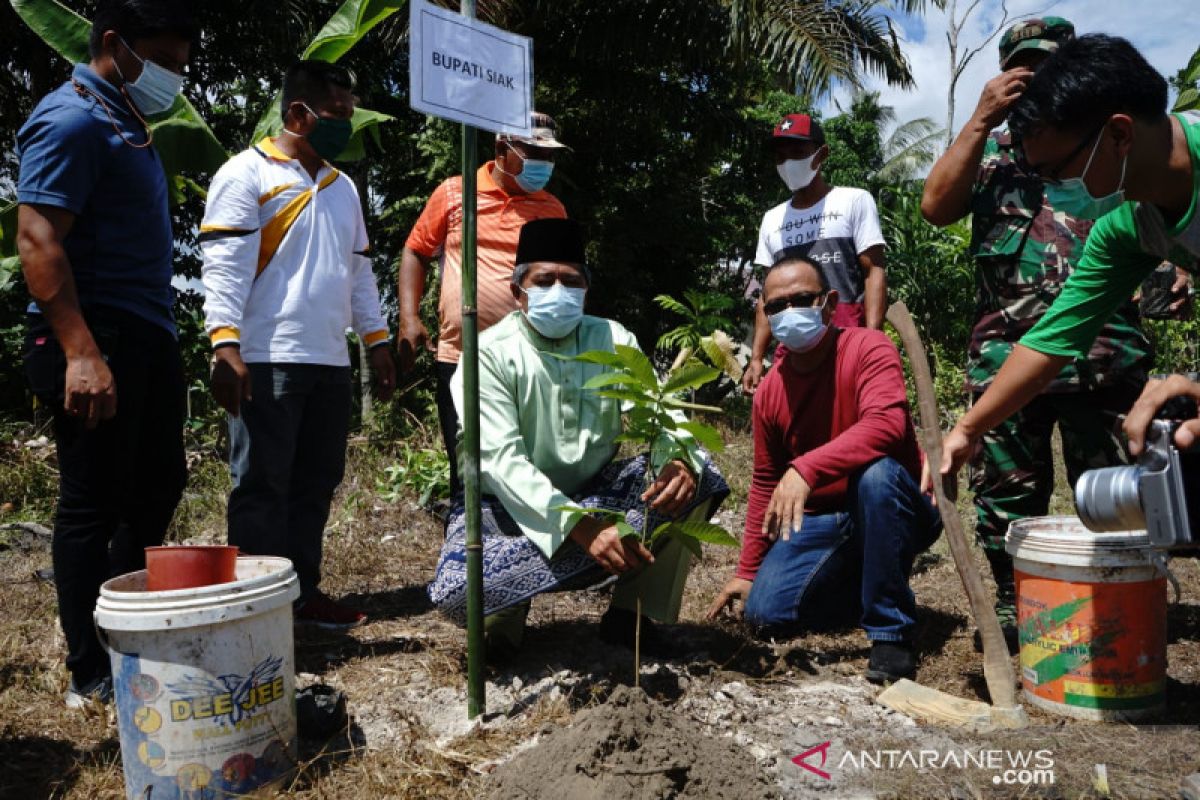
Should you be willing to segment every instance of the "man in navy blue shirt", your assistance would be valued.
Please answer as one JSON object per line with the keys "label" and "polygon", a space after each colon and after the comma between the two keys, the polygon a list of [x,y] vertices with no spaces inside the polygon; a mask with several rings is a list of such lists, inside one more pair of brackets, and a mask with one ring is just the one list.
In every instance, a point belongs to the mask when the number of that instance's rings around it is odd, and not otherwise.
{"label": "man in navy blue shirt", "polygon": [[183,446],[184,383],[172,307],[173,242],[166,179],[145,118],[166,111],[175,102],[197,30],[185,0],[100,0],[90,39],[90,63],[75,66],[70,80],[42,100],[17,136],[20,164],[17,244],[31,298],[26,345],[26,366],[33,393],[52,408],[60,474],[60,490],[53,541],[53,564],[71,681],[68,706],[112,696],[109,661],[94,632],[92,614],[101,583],[109,577],[144,567],[143,547],[161,544],[187,478]]}

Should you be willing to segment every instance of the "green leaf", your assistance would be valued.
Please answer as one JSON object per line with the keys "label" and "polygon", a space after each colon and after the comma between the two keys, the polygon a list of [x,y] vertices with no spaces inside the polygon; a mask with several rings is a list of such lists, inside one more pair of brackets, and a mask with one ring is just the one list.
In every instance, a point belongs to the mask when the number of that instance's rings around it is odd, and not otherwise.
{"label": "green leaf", "polygon": [[663,536],[667,534],[670,529],[675,523],[671,521],[667,521],[659,524],[651,533],[647,541],[652,544]]}
{"label": "green leaf", "polygon": [[640,533],[623,519],[622,519],[615,522],[615,527],[617,528],[620,538],[637,537],[640,539]]}
{"label": "green leaf", "polygon": [[667,522],[659,525],[652,534],[649,541],[652,547],[664,537],[674,538],[690,551],[698,558],[703,558],[702,547],[699,540],[694,537],[681,534],[677,522]]}
{"label": "green leaf", "polygon": [[614,523],[625,519],[625,512],[601,508],[584,507],[565,504],[556,506],[550,510],[573,514],[595,516]]}
{"label": "green leaf", "polygon": [[655,441],[651,449],[651,462],[656,465],[664,465],[669,462],[677,459],[688,463],[688,449],[684,444],[668,434],[660,437]]}
{"label": "green leaf", "polygon": [[0,295],[16,284],[15,275],[21,271],[21,264],[19,256],[12,256],[0,257]]}
{"label": "green leaf", "polygon": [[16,239],[18,206],[16,201],[0,200],[0,257],[15,257],[17,253]]}
{"label": "green leaf", "polygon": [[724,441],[719,432],[713,427],[697,421],[690,421],[681,423],[676,423],[676,427],[686,431],[703,447],[712,452],[722,452],[724,448]]}
{"label": "green leaf", "polygon": [[703,558],[703,552],[701,543],[697,540],[691,537],[685,536],[678,536],[672,535],[672,538],[678,541],[698,558]]}
{"label": "green leaf", "polygon": [[11,6],[28,26],[47,44],[72,64],[87,62],[90,58],[88,46],[91,29],[91,21],[53,0],[10,0]]}
{"label": "green leaf", "polygon": [[228,159],[229,155],[209,127],[189,101],[181,95],[177,97],[172,109],[149,123],[154,137],[154,146],[162,161],[166,176],[175,176],[183,172],[214,174]]}
{"label": "green leaf", "polygon": [[634,377],[626,373],[620,372],[611,372],[598,375],[590,379],[583,384],[583,388],[588,389],[592,389],[615,385],[619,385],[641,387],[641,382]]}
{"label": "green leaf", "polygon": [[403,0],[346,0],[326,23],[302,54],[302,58],[335,62],[365,37],[370,30],[408,4]]}
{"label": "green leaf", "polygon": [[683,316],[690,316],[690,310],[682,303],[668,295],[660,294],[654,298],[654,302],[664,309]]}
{"label": "green leaf", "polygon": [[1181,91],[1172,110],[1179,112],[1200,108],[1200,91],[1193,87],[1189,87]]}
{"label": "green leaf", "polygon": [[605,389],[597,392],[598,396],[638,404],[652,402],[653,398],[647,396],[646,394],[628,390],[616,389]]}
{"label": "green leaf", "polygon": [[658,388],[659,384],[657,376],[648,357],[635,347],[617,344],[615,348],[616,354],[621,360],[622,364],[630,373],[641,381],[645,386]]}
{"label": "green leaf", "polygon": [[707,366],[696,361],[693,361],[685,364],[669,376],[667,380],[662,386],[662,392],[671,394],[697,388],[706,384],[720,376],[721,371]]}
{"label": "green leaf", "polygon": [[662,400],[664,406],[672,408],[699,411],[718,414],[723,413],[721,408],[712,406],[687,402],[674,397],[667,397]]}
{"label": "green leaf", "polygon": [[598,350],[591,350],[574,356],[572,360],[601,365],[620,369],[625,367],[625,363],[623,359],[614,352]]}
{"label": "green leaf", "polygon": [[735,547],[739,546],[738,540],[720,526],[709,522],[701,521],[685,521],[672,523],[672,535],[689,537],[704,542],[720,546]]}

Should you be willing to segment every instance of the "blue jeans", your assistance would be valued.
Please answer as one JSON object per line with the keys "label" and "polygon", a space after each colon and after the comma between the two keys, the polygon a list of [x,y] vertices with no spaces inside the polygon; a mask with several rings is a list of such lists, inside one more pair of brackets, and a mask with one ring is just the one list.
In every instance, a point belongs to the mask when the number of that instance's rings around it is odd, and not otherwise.
{"label": "blue jeans", "polygon": [[911,642],[914,633],[916,605],[908,580],[915,555],[931,546],[941,533],[940,516],[912,477],[894,458],[878,459],[850,479],[845,512],[805,515],[801,532],[773,543],[756,575],[744,609],[747,621],[772,633],[794,633],[806,630],[820,630],[852,624],[857,619],[871,641]]}
{"label": "blue jeans", "polygon": [[228,505],[228,542],[248,554],[278,556],[290,558],[298,577],[303,598],[311,597],[319,585],[324,530],[333,496],[343,477],[352,395],[350,367],[255,363],[247,365],[251,375],[253,400],[242,403],[239,417],[230,417],[230,462],[233,486]]}

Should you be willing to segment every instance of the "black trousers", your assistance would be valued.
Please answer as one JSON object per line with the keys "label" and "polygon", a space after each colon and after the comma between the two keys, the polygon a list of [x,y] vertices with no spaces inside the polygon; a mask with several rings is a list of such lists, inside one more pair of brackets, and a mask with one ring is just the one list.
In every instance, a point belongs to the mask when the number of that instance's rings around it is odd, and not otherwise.
{"label": "black trousers", "polygon": [[161,544],[185,486],[186,468],[183,440],[185,386],[178,343],[167,330],[129,313],[107,308],[86,310],[85,317],[113,375],[117,394],[117,415],[91,430],[63,411],[66,358],[42,316],[29,315],[24,362],[32,390],[41,401],[54,409],[54,430],[60,476],[60,487],[52,547],[60,619],[68,647],[67,665],[78,687],[109,673],[109,660],[94,631],[93,614],[101,583],[114,576],[144,568],[144,547]]}
{"label": "black trousers", "polygon": [[334,493],[343,479],[352,400],[351,369],[346,367],[300,364],[249,363],[254,399],[242,404],[240,417],[229,417],[231,470],[233,486],[228,505],[228,542],[248,554],[282,556],[291,559],[300,582],[301,597],[308,600],[319,590],[324,534]]}
{"label": "black trousers", "polygon": [[436,366],[436,402],[441,433],[449,461],[450,473],[450,496],[454,498],[462,488],[460,481],[457,458],[457,434],[459,421],[450,390],[450,382],[459,364],[437,361]]}

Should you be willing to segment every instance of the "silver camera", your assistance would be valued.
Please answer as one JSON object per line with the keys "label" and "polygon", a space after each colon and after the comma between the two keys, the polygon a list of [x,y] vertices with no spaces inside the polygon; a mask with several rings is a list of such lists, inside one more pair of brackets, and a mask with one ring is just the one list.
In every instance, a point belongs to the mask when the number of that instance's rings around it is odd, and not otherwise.
{"label": "silver camera", "polygon": [[1151,423],[1146,435],[1145,448],[1136,465],[1089,470],[1081,475],[1075,487],[1075,502],[1078,515],[1085,526],[1095,532],[1147,530],[1152,547],[1165,550],[1200,549],[1200,447],[1181,452],[1173,443],[1174,434],[1180,424],[1178,420],[1196,416],[1194,404],[1190,414],[1168,404]]}

